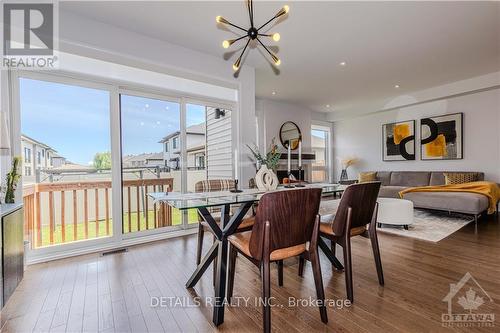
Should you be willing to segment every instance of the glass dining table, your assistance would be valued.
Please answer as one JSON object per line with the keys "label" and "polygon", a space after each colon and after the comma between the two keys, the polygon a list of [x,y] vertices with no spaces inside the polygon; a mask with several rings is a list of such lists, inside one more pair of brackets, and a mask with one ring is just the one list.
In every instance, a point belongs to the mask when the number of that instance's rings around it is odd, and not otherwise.
{"label": "glass dining table", "polygon": [[[197,209],[200,215],[210,228],[215,237],[213,244],[187,282],[185,287],[193,288],[206,271],[216,257],[215,292],[213,315],[213,322],[217,327],[224,322],[224,308],[226,301],[228,250],[229,250],[228,237],[234,233],[251,207],[267,192],[256,189],[246,189],[236,193],[229,191],[191,193],[166,192],[148,193],[155,203],[163,203],[180,210]],[[320,187],[327,194],[337,190],[338,184],[309,184],[305,187]],[[220,207],[220,225],[210,210],[213,207]],[[342,265],[334,258],[329,258],[339,269]],[[279,187],[276,191],[287,190],[294,190],[294,188]],[[236,211],[231,211],[231,207],[237,207]],[[323,241],[321,245],[326,246]]]}

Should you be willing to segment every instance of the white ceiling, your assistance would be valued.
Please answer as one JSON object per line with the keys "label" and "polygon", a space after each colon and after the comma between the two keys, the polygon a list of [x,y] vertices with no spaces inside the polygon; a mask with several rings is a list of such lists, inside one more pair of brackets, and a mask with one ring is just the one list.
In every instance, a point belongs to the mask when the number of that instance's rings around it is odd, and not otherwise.
{"label": "white ceiling", "polygon": [[[244,62],[256,68],[256,87],[257,97],[287,101],[308,107],[314,111],[333,112],[370,107],[370,102],[400,95],[500,70],[500,2],[332,2],[295,1],[287,3],[291,6],[289,15],[269,31],[281,33],[281,41],[267,45],[277,45],[277,54],[283,60],[277,74],[259,50],[252,50]],[[220,57],[226,56],[220,42],[235,35],[217,26],[214,17],[221,15],[239,25],[248,26],[248,19],[244,1],[216,2],[207,1],[161,2],[65,2],[60,5],[63,10]],[[255,1],[255,24],[266,22],[285,2]],[[233,54],[226,65],[231,66],[239,54]],[[346,66],[338,65],[345,60]]]}

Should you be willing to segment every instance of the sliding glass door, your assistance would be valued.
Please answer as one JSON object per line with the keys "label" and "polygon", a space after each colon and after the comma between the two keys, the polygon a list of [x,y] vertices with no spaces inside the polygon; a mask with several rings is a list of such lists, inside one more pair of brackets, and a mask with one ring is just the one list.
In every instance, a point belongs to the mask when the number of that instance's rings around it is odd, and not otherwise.
{"label": "sliding glass door", "polygon": [[125,94],[120,94],[121,127],[122,177],[122,227],[123,233],[132,233],[167,227],[179,227],[183,224],[181,212],[162,205],[158,206],[148,197],[148,193],[153,192],[181,191],[182,187],[181,155],[180,136],[180,105],[179,101]]}
{"label": "sliding glass door", "polygon": [[232,107],[219,102],[194,100],[189,97],[145,92],[144,87],[125,88],[115,83],[105,84],[56,74],[34,73],[23,73],[14,76],[13,91],[17,97],[19,116],[14,117],[14,126],[19,132],[20,144],[15,154],[20,156],[25,214],[26,239],[30,240],[33,258],[55,255],[90,248],[95,251],[104,246],[117,246],[137,237],[146,237],[161,233],[186,229],[198,224],[198,215],[196,210],[184,212],[153,202],[147,194],[153,192],[196,192],[196,183],[209,179],[232,178]]}
{"label": "sliding glass door", "polygon": [[64,245],[113,235],[113,226],[111,182],[110,99],[110,93],[105,90],[87,87],[80,82],[68,80],[63,83],[25,78],[20,78],[18,82],[20,121],[22,192],[25,209],[25,233],[33,249]]}

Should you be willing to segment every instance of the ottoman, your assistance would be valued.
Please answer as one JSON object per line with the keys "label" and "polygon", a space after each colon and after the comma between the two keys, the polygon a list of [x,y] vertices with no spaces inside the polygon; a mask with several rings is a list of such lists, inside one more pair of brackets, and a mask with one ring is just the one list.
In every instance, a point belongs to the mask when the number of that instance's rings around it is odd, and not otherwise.
{"label": "ottoman", "polygon": [[379,228],[383,225],[392,225],[403,226],[407,231],[409,225],[413,224],[414,220],[414,206],[412,201],[402,199],[388,198],[377,198],[378,205],[378,209],[377,222]]}

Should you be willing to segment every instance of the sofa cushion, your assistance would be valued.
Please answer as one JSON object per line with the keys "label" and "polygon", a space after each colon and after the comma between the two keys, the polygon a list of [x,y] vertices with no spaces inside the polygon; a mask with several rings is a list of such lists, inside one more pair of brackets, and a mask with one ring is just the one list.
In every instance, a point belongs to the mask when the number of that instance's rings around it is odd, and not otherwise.
{"label": "sofa cushion", "polygon": [[430,186],[443,185],[445,184],[445,181],[444,172],[431,172],[430,182]]}
{"label": "sofa cushion", "polygon": [[430,179],[430,172],[425,172],[403,171],[395,171],[391,173],[391,180],[390,185],[397,186],[415,187],[418,186],[428,186]]}
{"label": "sofa cushion", "polygon": [[388,186],[381,186],[380,190],[379,191],[379,197],[392,198],[400,198],[399,193],[399,192],[404,190],[408,188],[404,186],[394,186],[390,185]]}
{"label": "sofa cushion", "polygon": [[386,186],[390,185],[391,177],[391,171],[378,171],[377,174],[377,180],[379,180],[380,181],[382,186]]}
{"label": "sofa cushion", "polygon": [[479,177],[478,173],[473,173],[469,172],[465,173],[447,172],[444,173],[445,179],[445,185],[462,184],[467,183],[474,182],[478,181]]}
{"label": "sofa cushion", "polygon": [[456,212],[468,214],[478,214],[487,210],[489,205],[488,198],[482,194],[459,192],[411,192],[404,195],[404,199],[411,200],[416,208],[422,208]]}
{"label": "sofa cushion", "polygon": [[360,172],[358,176],[358,182],[361,183],[375,181],[377,181],[376,174],[376,172]]}
{"label": "sofa cushion", "polygon": [[432,172],[431,171],[430,185],[433,186],[440,185],[444,185],[445,183],[445,178],[444,174],[447,173],[471,173],[479,175],[477,180],[480,181],[484,180],[484,173],[480,172],[464,172],[454,171],[450,172],[446,171],[441,172],[436,171]]}

